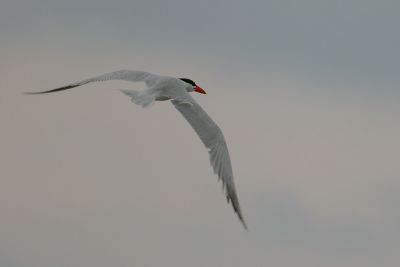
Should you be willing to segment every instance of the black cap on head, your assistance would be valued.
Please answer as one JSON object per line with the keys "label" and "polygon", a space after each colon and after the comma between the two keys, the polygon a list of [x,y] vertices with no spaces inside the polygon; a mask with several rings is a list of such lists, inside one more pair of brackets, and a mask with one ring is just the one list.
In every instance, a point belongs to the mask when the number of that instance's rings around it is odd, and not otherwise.
{"label": "black cap on head", "polygon": [[195,87],[196,86],[195,82],[190,79],[186,78],[178,78],[181,80],[189,84],[190,84]]}

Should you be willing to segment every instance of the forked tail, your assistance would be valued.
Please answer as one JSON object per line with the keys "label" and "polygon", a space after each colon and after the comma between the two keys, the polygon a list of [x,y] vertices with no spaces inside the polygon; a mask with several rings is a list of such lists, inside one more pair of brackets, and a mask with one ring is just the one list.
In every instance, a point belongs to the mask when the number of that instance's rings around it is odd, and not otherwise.
{"label": "forked tail", "polygon": [[126,90],[121,90],[121,92],[130,97],[132,102],[145,108],[150,106],[150,105],[154,103],[155,99],[155,96],[147,93],[146,91]]}

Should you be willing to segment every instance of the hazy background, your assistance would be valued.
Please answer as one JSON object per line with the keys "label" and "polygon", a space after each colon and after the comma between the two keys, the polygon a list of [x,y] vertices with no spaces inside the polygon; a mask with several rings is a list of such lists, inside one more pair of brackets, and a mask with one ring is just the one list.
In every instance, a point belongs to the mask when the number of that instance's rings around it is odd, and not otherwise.
{"label": "hazy background", "polygon": [[[355,267],[396,266],[400,264],[400,196],[399,165],[400,68],[399,1],[346,0],[200,1],[108,1],[0,0],[0,267],[212,266],[294,266]],[[78,80],[122,68],[145,70],[161,74],[192,78],[209,93],[194,96],[223,129],[230,149],[238,194],[250,231],[245,232],[231,209],[226,203],[221,188],[210,167],[206,151],[190,127],[168,102],[159,103],[146,110],[134,105],[116,89],[140,88],[144,85],[116,81],[91,85],[52,95],[28,96],[21,92],[51,89]]]}

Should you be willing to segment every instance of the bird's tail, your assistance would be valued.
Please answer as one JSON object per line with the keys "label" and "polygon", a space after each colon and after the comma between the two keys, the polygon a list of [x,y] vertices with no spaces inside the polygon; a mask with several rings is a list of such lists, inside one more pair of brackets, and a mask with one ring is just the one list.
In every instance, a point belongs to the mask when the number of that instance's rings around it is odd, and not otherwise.
{"label": "bird's tail", "polygon": [[155,96],[149,94],[145,91],[127,90],[122,90],[120,91],[130,97],[132,102],[145,108],[146,107],[148,107],[155,102]]}

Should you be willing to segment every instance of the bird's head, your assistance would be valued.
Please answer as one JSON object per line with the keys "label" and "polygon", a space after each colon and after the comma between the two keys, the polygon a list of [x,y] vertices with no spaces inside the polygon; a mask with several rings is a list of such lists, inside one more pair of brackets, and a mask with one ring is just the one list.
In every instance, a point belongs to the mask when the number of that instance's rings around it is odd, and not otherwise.
{"label": "bird's head", "polygon": [[188,84],[187,89],[188,92],[195,92],[203,94],[207,94],[206,93],[202,88],[195,84],[195,82],[190,79],[186,78],[180,78],[180,80],[181,80],[187,84]]}

